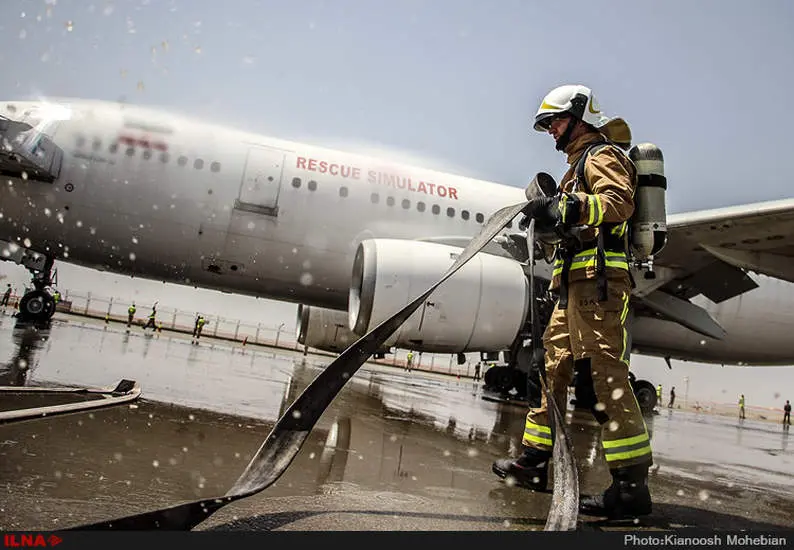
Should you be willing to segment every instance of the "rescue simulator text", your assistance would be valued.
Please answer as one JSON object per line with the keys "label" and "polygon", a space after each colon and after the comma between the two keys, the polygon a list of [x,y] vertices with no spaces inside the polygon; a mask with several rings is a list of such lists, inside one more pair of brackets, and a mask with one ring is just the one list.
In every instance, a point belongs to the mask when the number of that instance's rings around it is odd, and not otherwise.
{"label": "rescue simulator text", "polygon": [[[455,187],[443,185],[422,181],[414,181],[409,177],[404,177],[395,174],[373,170],[367,170],[365,179],[372,184],[378,184],[419,193],[458,200],[457,191]],[[296,166],[299,169],[355,180],[360,180],[364,177],[361,168],[357,166],[298,156]]]}

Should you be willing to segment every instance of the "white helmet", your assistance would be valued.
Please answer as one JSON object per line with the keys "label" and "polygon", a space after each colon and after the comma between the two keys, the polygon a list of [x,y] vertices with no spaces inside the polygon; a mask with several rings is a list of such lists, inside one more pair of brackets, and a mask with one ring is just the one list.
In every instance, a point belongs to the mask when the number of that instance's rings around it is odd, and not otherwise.
{"label": "white helmet", "polygon": [[563,85],[552,90],[545,96],[535,116],[534,129],[541,132],[547,131],[551,121],[556,115],[567,113],[599,130],[609,140],[626,149],[630,146],[631,138],[630,130],[626,122],[620,118],[611,119],[602,113],[598,104],[595,99],[591,89],[582,85]]}

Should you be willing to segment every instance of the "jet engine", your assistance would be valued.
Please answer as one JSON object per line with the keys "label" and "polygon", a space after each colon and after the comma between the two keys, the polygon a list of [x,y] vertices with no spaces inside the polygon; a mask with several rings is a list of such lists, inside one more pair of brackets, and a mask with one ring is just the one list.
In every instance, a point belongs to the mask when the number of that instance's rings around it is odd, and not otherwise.
{"label": "jet engine", "polygon": [[[433,292],[424,303],[385,343],[390,346],[436,353],[460,353],[482,351],[496,351],[508,348],[524,325],[528,311],[529,289],[527,278],[521,265],[512,259],[481,253]],[[349,300],[349,328],[361,336],[404,307],[438,280],[452,264],[463,249],[442,244],[417,241],[385,239],[372,239],[361,242],[355,256]]]}
{"label": "jet engine", "polygon": [[341,353],[359,338],[348,329],[348,313],[343,311],[328,309],[300,304],[298,308],[297,319],[297,339],[299,344],[320,350]]}

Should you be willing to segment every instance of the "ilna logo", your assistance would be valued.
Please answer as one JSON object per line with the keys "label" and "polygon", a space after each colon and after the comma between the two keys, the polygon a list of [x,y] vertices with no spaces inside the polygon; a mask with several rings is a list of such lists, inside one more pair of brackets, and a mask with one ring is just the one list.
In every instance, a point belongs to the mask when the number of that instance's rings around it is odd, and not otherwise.
{"label": "ilna logo", "polygon": [[55,535],[50,535],[46,537],[42,534],[4,534],[4,544],[6,548],[50,547],[53,547],[61,543],[62,539]]}

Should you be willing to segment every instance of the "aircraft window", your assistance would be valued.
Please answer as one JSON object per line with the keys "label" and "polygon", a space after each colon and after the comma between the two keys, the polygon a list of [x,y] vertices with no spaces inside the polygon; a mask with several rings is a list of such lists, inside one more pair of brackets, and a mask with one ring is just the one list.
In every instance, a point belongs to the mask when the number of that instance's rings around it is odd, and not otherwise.
{"label": "aircraft window", "polygon": [[379,201],[379,194],[375,193],[372,193],[371,196],[371,201],[373,204],[377,204]]}
{"label": "aircraft window", "polygon": [[387,198],[387,205],[390,206],[394,206],[395,202],[395,201],[394,197],[390,196],[388,197]]}
{"label": "aircraft window", "polygon": [[461,214],[462,219],[467,220],[468,220],[470,216],[469,211],[465,210],[463,210],[462,209]]}
{"label": "aircraft window", "polygon": [[200,170],[203,168],[204,162],[202,159],[196,159],[194,162],[194,168],[198,170]]}
{"label": "aircraft window", "polygon": [[219,172],[221,167],[220,163],[216,161],[216,162],[211,163],[211,164],[210,168],[212,172]]}
{"label": "aircraft window", "polygon": [[116,153],[118,149],[118,144],[116,143],[112,143],[109,147],[109,152],[112,153]]}
{"label": "aircraft window", "polygon": [[440,207],[436,204],[435,203],[432,207],[432,213],[436,215],[438,215],[440,212]]}
{"label": "aircraft window", "polygon": [[294,177],[292,181],[292,186],[297,189],[298,188],[301,186],[301,179],[297,177]]}
{"label": "aircraft window", "polygon": [[348,195],[348,188],[344,186],[342,186],[341,188],[340,186],[339,193],[340,197],[347,197]]}
{"label": "aircraft window", "polygon": [[152,154],[151,150],[147,149],[145,151],[144,149],[143,155],[142,155],[145,160],[149,160],[151,158]]}
{"label": "aircraft window", "polygon": [[310,180],[307,185],[309,190],[311,191],[315,191],[317,188],[317,182],[314,180]]}
{"label": "aircraft window", "polygon": [[101,141],[98,139],[94,139],[92,144],[93,150],[98,151],[101,147]]}
{"label": "aircraft window", "polygon": [[403,199],[402,202],[402,207],[405,209],[409,209],[411,204],[409,199]]}
{"label": "aircraft window", "polygon": [[128,147],[126,150],[127,157],[128,156],[133,156],[135,152],[135,151],[134,147]]}
{"label": "aircraft window", "polygon": [[180,156],[178,159],[178,163],[180,166],[184,166],[186,165],[188,160],[187,157],[184,156]]}
{"label": "aircraft window", "polygon": [[420,200],[417,204],[417,210],[420,212],[424,212],[426,207],[425,208],[425,203],[421,201]]}
{"label": "aircraft window", "polygon": [[167,152],[163,152],[160,156],[160,160],[164,163],[167,163],[169,160],[169,155]]}
{"label": "aircraft window", "polygon": [[447,208],[447,216],[452,217],[454,217],[455,213],[455,209],[451,207]]}
{"label": "aircraft window", "polygon": [[477,222],[479,223],[483,223],[484,221],[484,217],[482,213],[477,213],[475,217]]}

